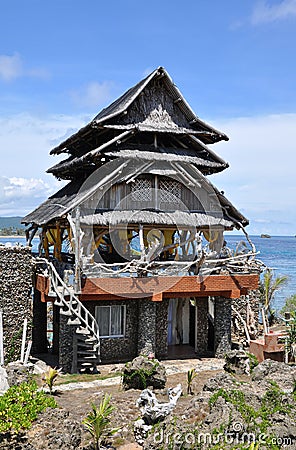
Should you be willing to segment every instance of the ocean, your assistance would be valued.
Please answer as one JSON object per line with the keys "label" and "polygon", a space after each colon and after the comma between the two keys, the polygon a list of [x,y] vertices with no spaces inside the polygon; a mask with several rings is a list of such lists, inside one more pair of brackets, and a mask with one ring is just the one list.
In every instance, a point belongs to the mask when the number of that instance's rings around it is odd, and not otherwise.
{"label": "ocean", "polygon": [[[281,310],[286,298],[296,293],[296,237],[284,236],[273,236],[270,238],[262,238],[258,236],[250,236],[252,241],[255,245],[258,252],[260,252],[257,256],[264,264],[270,268],[274,269],[276,276],[281,275],[288,275],[288,282],[280,291],[276,293],[274,301],[274,309]],[[238,243],[242,240],[245,240],[243,235],[235,235],[228,232],[225,236],[227,244],[230,248],[235,248]],[[14,244],[19,243],[23,245],[25,244],[25,238],[0,238],[0,243],[6,244],[9,243]],[[37,238],[33,240],[33,251],[37,251],[39,239]]]}

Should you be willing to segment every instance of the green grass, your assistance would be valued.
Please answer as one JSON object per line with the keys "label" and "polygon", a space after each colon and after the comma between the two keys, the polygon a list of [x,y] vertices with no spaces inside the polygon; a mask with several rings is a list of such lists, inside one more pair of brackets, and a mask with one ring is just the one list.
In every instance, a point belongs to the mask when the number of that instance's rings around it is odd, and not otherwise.
{"label": "green grass", "polygon": [[70,374],[60,375],[57,379],[55,386],[72,383],[81,382],[89,382],[97,380],[103,380],[116,377],[120,377],[122,373],[118,372],[116,372],[112,374]]}

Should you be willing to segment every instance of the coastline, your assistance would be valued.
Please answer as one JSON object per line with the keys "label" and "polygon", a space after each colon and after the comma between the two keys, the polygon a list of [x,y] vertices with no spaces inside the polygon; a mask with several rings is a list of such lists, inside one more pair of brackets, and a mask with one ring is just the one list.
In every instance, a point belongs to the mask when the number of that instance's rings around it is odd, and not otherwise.
{"label": "coastline", "polygon": [[26,236],[24,235],[0,235],[0,239],[15,239],[24,238],[25,240]]}

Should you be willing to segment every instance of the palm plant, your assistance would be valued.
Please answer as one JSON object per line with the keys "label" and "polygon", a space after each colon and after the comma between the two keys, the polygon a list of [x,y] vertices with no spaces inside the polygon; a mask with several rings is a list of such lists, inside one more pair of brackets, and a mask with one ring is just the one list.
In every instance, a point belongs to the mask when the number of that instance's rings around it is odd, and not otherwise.
{"label": "palm plant", "polygon": [[187,395],[191,395],[193,394],[192,387],[192,383],[195,377],[197,376],[197,371],[196,373],[195,369],[191,369],[187,371]]}
{"label": "palm plant", "polygon": [[263,276],[263,280],[260,285],[261,299],[264,312],[268,315],[269,321],[273,321],[272,320],[274,313],[271,308],[273,299],[276,292],[284,286],[288,280],[288,276],[281,276],[275,277],[273,270],[268,268],[265,272]]}
{"label": "palm plant", "polygon": [[50,392],[51,395],[53,391],[53,386],[57,378],[60,373],[61,369],[58,369],[58,370],[55,368],[49,367],[47,371],[47,372],[44,373],[42,379],[48,387]]}
{"label": "palm plant", "polygon": [[110,405],[111,395],[105,394],[100,403],[98,407],[93,403],[91,404],[92,410],[86,417],[83,421],[83,423],[93,438],[95,447],[95,450],[99,450],[101,445],[102,441],[114,434],[118,431],[118,428],[110,428],[110,416],[115,409],[115,406]]}

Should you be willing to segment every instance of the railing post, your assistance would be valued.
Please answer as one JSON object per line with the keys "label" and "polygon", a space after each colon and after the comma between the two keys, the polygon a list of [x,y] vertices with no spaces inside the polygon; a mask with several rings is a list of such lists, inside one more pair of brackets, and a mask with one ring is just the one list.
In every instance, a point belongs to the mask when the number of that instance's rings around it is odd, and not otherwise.
{"label": "railing post", "polygon": [[3,312],[0,308],[0,366],[3,365],[4,365],[4,353],[3,336]]}
{"label": "railing post", "polygon": [[81,249],[80,242],[80,208],[78,207],[76,208],[75,223],[75,269],[74,288],[74,292],[77,294],[81,293],[81,288],[80,267],[80,247]]}

